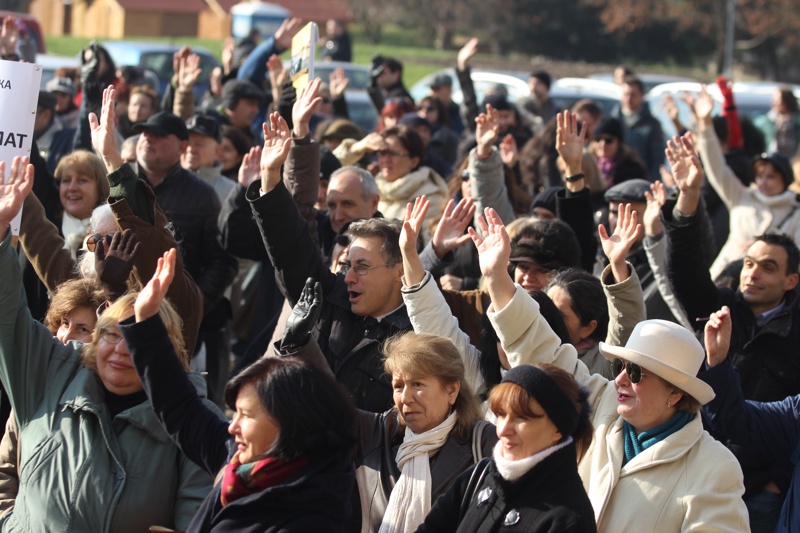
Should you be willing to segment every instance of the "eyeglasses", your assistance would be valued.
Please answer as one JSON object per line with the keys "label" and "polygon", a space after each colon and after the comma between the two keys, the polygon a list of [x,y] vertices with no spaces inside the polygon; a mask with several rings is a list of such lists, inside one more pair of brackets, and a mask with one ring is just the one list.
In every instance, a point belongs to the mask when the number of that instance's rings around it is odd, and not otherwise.
{"label": "eyeglasses", "polygon": [[116,345],[120,343],[123,339],[123,338],[119,331],[115,329],[102,328],[99,335],[101,339],[110,344]]}
{"label": "eyeglasses", "polygon": [[615,378],[624,370],[625,370],[629,380],[633,384],[638,384],[645,376],[640,366],[634,363],[624,361],[621,359],[615,359],[612,363],[612,373]]}
{"label": "eyeglasses", "polygon": [[599,143],[612,144],[616,142],[616,138],[611,136],[602,136],[597,139],[598,144]]}
{"label": "eyeglasses", "polygon": [[430,112],[434,112],[439,110],[435,107],[431,106],[422,106],[418,109],[421,111]]}
{"label": "eyeglasses", "polygon": [[408,157],[409,153],[405,152],[405,153],[398,152],[391,150],[381,150],[377,152],[378,158],[384,157],[389,158]]}
{"label": "eyeglasses", "polygon": [[390,263],[372,266],[369,266],[361,264],[353,265],[349,262],[343,262],[339,264],[339,270],[341,273],[346,275],[352,268],[356,275],[360,277],[366,275],[370,271],[377,268],[384,267],[394,267],[397,263]]}
{"label": "eyeglasses", "polygon": [[86,242],[86,247],[89,252],[94,252],[98,243],[104,240],[106,243],[110,243],[115,233],[110,233],[104,236],[100,234],[95,234],[89,237]]}

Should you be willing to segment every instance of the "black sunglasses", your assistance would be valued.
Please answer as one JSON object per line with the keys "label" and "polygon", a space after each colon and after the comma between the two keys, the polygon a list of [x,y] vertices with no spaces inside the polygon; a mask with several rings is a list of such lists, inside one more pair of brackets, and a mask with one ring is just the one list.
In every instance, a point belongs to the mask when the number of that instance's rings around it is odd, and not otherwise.
{"label": "black sunglasses", "polygon": [[626,362],[621,359],[615,359],[612,363],[612,373],[615,378],[624,370],[625,370],[629,379],[632,384],[638,384],[644,376],[642,369],[639,365],[630,362]]}

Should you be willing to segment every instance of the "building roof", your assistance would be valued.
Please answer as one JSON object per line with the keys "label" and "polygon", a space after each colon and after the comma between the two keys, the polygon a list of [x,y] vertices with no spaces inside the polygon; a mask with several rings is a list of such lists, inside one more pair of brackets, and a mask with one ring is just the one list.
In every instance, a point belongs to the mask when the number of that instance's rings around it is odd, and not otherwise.
{"label": "building roof", "polygon": [[[271,0],[271,3],[279,4],[291,11],[293,15],[305,20],[322,21],[332,18],[351,19],[351,14],[346,0]],[[116,0],[123,9],[186,13],[198,13],[209,8],[205,0]],[[239,0],[215,0],[228,13],[231,7],[239,2]]]}

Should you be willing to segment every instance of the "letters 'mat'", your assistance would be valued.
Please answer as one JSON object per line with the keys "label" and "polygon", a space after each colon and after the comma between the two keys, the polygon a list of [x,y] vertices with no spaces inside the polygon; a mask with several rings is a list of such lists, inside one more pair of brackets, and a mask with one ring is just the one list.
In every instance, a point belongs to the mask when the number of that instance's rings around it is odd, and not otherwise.
{"label": "letters 'mat'", "polygon": [[4,147],[9,146],[17,148],[23,148],[24,139],[29,136],[27,134],[23,134],[10,132],[8,133],[0,131],[0,146]]}

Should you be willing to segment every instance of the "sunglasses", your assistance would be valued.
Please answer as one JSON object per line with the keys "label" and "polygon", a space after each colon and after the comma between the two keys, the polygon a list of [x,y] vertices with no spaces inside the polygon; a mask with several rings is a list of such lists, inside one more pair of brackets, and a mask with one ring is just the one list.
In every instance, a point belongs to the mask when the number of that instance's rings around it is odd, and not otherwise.
{"label": "sunglasses", "polygon": [[110,243],[115,233],[110,233],[106,235],[96,234],[89,237],[86,242],[86,247],[89,252],[94,252],[98,243],[104,240],[107,244]]}
{"label": "sunglasses", "polygon": [[615,359],[612,363],[612,373],[615,378],[624,370],[625,370],[629,380],[633,384],[638,384],[644,376],[642,369],[639,365],[630,362],[626,362],[621,359]]}

